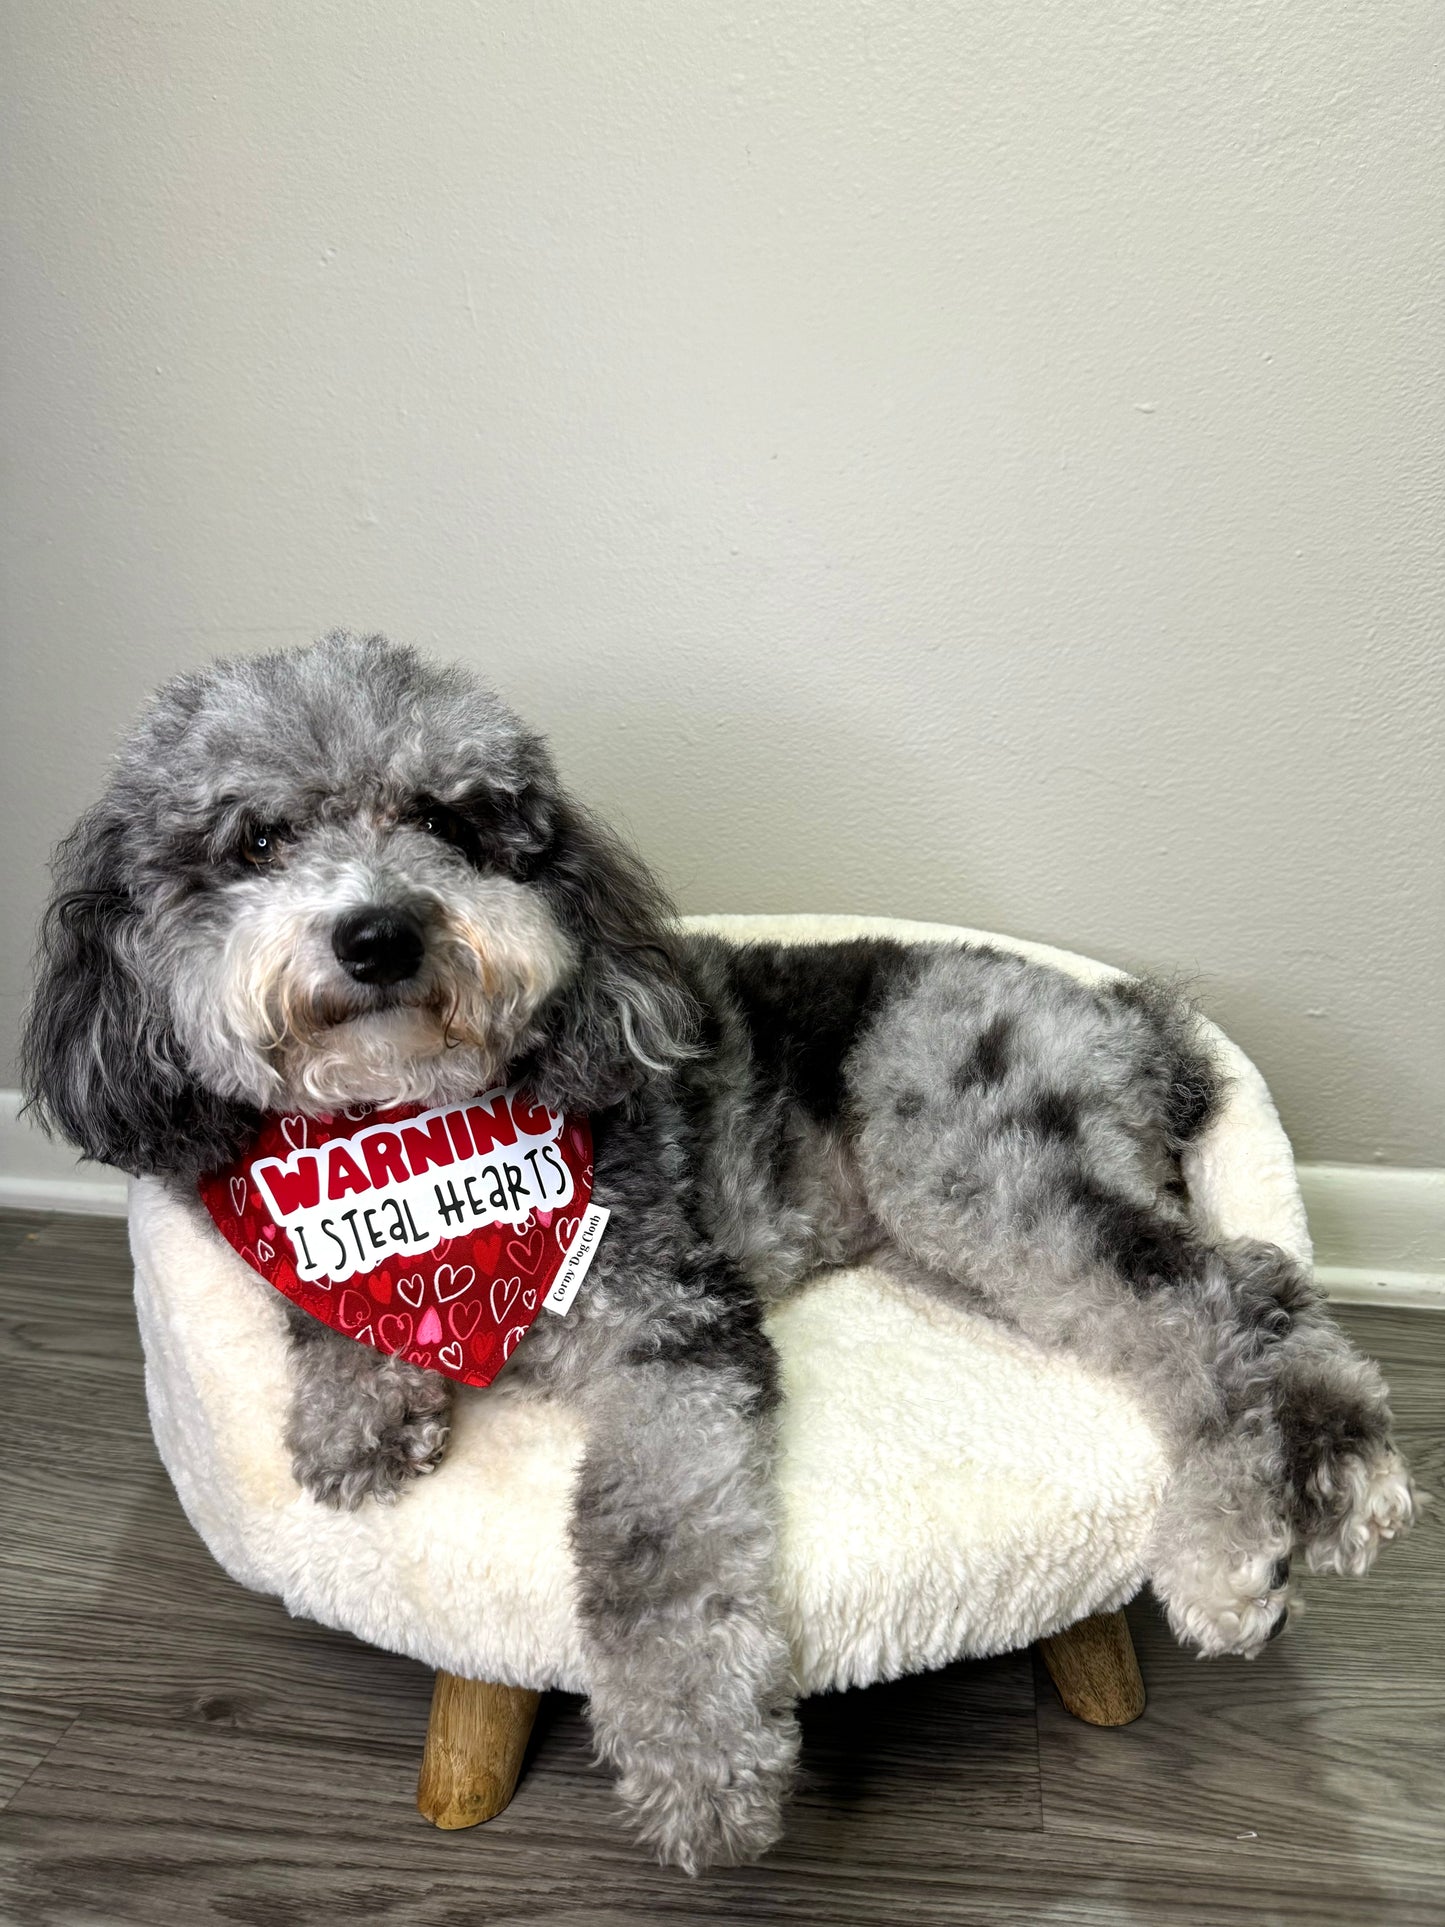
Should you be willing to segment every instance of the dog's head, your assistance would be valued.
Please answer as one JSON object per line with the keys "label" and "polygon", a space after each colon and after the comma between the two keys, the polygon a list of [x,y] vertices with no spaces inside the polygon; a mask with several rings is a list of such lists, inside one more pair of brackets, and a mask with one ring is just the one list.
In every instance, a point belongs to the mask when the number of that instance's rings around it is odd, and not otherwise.
{"label": "dog's head", "polygon": [[564,797],[544,745],[494,695],[457,669],[437,669],[381,639],[334,636],[307,650],[228,663],[166,685],[122,751],[108,792],[60,848],[25,1045],[26,1083],[43,1116],[94,1157],[130,1170],[193,1173],[233,1156],[263,1110],[456,1100],[517,1074],[553,1108],[596,1109],[616,1101],[684,1051],[692,1012],[673,966],[665,901],[639,862]]}

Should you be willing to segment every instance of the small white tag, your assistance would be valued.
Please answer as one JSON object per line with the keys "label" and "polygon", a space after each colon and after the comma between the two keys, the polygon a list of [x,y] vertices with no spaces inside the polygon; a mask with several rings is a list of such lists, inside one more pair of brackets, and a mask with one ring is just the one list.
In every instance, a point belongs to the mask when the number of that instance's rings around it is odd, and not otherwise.
{"label": "small white tag", "polygon": [[609,1209],[592,1204],[588,1208],[563,1260],[562,1267],[543,1303],[544,1309],[563,1316],[567,1313],[591,1263],[610,1215]]}

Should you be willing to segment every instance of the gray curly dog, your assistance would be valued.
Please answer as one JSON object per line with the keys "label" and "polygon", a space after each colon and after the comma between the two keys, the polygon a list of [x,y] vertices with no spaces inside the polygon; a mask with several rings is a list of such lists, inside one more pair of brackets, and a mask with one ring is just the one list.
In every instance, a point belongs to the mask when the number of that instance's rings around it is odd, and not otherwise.
{"label": "gray curly dog", "polygon": [[[598,1195],[612,1221],[570,1316],[538,1323],[507,1369],[576,1404],[588,1439],[572,1520],[596,1737],[635,1829],[656,1854],[687,1869],[759,1855],[775,1840],[798,1746],[790,1662],[770,1601],[777,1374],[761,1308],[816,1268],[874,1256],[1128,1382],[1177,1455],[1152,1549],[1152,1580],[1178,1635],[1207,1653],[1253,1654],[1285,1623],[1293,1554],[1316,1570],[1363,1572],[1413,1509],[1380,1375],[1333,1326],[1307,1274],[1274,1246],[1209,1243],[1191,1222],[1178,1160],[1216,1105],[1216,1077],[1190,1011],[1163,991],[1128,981],[1091,988],[1008,954],[867,940],[791,950],[680,936],[641,863],[562,793],[545,746],[485,687],[380,639],[333,635],[311,649],[222,664],[165,686],[122,751],[106,793],[61,847],[25,1047],[26,1083],[45,1120],[96,1159],[184,1184],[239,1154],[266,1111],[454,1101],[516,1079],[550,1107],[591,1113]],[[336,1335],[296,1312],[290,1444],[298,1480],[332,1506],[390,1499],[445,1451],[450,1382]]]}

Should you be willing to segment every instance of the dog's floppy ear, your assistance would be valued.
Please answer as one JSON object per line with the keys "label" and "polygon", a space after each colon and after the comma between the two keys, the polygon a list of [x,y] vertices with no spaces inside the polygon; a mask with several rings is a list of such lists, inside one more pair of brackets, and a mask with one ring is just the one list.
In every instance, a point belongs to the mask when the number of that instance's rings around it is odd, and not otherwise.
{"label": "dog's floppy ear", "polygon": [[543,1042],[533,1055],[527,1081],[538,1097],[555,1109],[600,1110],[633,1092],[651,1072],[662,1072],[690,1053],[698,1012],[676,966],[670,906],[663,891],[639,859],[618,838],[570,802],[561,799],[550,806],[549,842],[536,873],[536,885],[547,895],[578,952],[578,968],[542,1014]]}
{"label": "dog's floppy ear", "polygon": [[48,1131],[62,1133],[88,1157],[136,1174],[161,1172],[190,1176],[231,1159],[258,1120],[252,1110],[202,1091],[187,1070],[168,1018],[142,966],[140,913],[123,879],[121,822],[101,805],[84,816],[56,854],[54,893],[42,920],[36,982],[22,1041],[22,1073],[28,1099]]}

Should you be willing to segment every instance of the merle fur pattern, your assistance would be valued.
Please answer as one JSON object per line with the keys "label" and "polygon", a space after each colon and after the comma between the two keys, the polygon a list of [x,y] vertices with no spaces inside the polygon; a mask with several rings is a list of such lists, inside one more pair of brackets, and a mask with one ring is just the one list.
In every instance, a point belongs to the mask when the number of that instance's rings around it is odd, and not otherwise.
{"label": "merle fur pattern", "polygon": [[[1153,1581],[1179,1634],[1207,1653],[1254,1653],[1284,1623],[1290,1557],[1358,1572],[1411,1514],[1382,1381],[1331,1323],[1307,1275],[1274,1246],[1211,1243],[1191,1220],[1179,1159],[1214,1114],[1218,1080],[1191,1013],[1166,993],[1127,980],[1092,987],[1008,953],[868,940],[796,949],[679,936],[647,871],[562,794],[545,747],[485,688],[380,640],[332,636],[311,650],[234,662],[168,684],[124,747],[105,794],[60,849],[25,1048],[27,1084],[42,1116],[92,1157],[185,1184],[240,1152],[265,1110],[453,1099],[516,1077],[552,1106],[592,1113],[596,1194],[613,1215],[584,1291],[568,1317],[537,1324],[507,1369],[578,1408],[587,1440],[572,1522],[596,1736],[636,1830],[657,1854],[686,1868],[757,1855],[775,1841],[798,1746],[789,1660],[771,1600],[777,1371],[763,1308],[818,1268],[872,1257],[1125,1381],[1170,1443],[1177,1466],[1154,1533]],[[331,1505],[393,1499],[445,1450],[450,1383],[294,1316],[291,1446],[297,1479]],[[413,979],[382,987],[353,982],[332,947],[339,918],[371,905],[404,910],[424,935],[424,961]]]}

